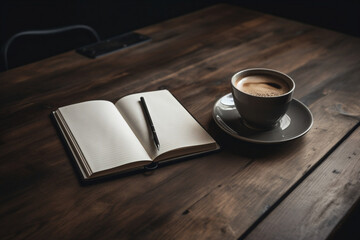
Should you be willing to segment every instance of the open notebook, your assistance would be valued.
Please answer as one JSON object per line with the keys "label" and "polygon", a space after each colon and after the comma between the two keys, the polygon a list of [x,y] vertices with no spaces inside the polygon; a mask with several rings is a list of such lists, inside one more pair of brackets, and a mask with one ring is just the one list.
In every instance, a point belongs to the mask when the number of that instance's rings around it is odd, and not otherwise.
{"label": "open notebook", "polygon": [[[108,101],[98,100],[84,102],[62,107],[53,112],[56,121],[78,165],[84,179],[94,178],[111,174],[130,171],[142,168],[154,162],[164,162],[219,149],[218,144],[177,100],[168,90],[160,90],[149,92],[131,94],[120,99],[114,104]],[[152,134],[140,103],[140,97],[144,97],[157,133],[160,144],[159,151],[154,144]]]}

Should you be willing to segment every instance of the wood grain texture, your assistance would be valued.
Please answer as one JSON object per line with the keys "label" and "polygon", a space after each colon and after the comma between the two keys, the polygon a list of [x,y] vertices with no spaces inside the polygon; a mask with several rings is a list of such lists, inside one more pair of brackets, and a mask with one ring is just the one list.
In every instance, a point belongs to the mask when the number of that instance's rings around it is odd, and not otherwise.
{"label": "wood grain texture", "polygon": [[262,222],[244,239],[314,239],[319,240],[328,238],[344,216],[347,214],[360,198],[360,129],[358,128],[350,137],[313,172]]}
{"label": "wood grain texture", "polygon": [[[358,95],[360,91],[360,40],[342,34],[228,5],[217,5],[197,12],[138,30],[138,32],[149,35],[153,41],[95,59],[87,59],[72,51],[0,74],[0,208],[0,239],[117,239],[235,239],[240,237],[315,165],[359,122],[360,102]],[[88,100],[99,99],[114,101],[127,94],[165,88],[169,89],[218,142],[223,148],[221,152],[182,162],[159,169],[151,174],[138,174],[87,185],[80,184],[76,173],[49,117],[50,112],[62,106]],[[288,143],[269,146],[252,144],[234,139],[222,132],[211,118],[212,107],[218,98],[230,92],[230,77],[237,71],[249,67],[266,67],[276,69],[289,74],[296,82],[295,96],[309,106],[314,116],[314,126],[304,137]]]}

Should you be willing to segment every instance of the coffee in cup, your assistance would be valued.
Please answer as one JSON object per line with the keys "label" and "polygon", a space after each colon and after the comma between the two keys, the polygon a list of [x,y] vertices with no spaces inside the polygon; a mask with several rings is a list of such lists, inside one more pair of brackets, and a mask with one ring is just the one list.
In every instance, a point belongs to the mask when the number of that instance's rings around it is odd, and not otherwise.
{"label": "coffee in cup", "polygon": [[278,96],[286,93],[290,90],[288,84],[284,81],[275,76],[262,74],[263,75],[252,75],[246,76],[240,79],[236,83],[236,88],[245,93],[256,96],[263,97],[269,97]]}
{"label": "coffee in cup", "polygon": [[287,75],[283,73],[274,70],[261,68],[245,69],[237,73],[231,78],[232,92],[236,108],[240,114],[242,120],[246,126],[261,130],[274,128],[286,112],[291,100],[295,85],[294,81]]}

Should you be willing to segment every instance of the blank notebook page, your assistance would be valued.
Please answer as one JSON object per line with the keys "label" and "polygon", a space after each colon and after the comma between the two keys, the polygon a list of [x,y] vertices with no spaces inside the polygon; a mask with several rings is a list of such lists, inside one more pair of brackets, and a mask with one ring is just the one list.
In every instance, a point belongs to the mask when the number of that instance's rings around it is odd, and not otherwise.
{"label": "blank notebook page", "polygon": [[83,153],[92,171],[97,172],[132,162],[150,160],[150,158],[135,135],[134,135],[126,122],[111,102],[103,101],[90,101],[59,108],[61,114],[65,120]]}
{"label": "blank notebook page", "polygon": [[[160,90],[158,91],[148,92],[133,94],[122,98],[115,104],[129,124],[133,131],[141,141],[151,157],[153,158],[165,152],[176,149],[204,144],[215,143],[213,139],[177,100],[168,90]],[[156,150],[149,127],[140,104],[140,98],[142,95],[145,99],[160,142],[160,151]]]}

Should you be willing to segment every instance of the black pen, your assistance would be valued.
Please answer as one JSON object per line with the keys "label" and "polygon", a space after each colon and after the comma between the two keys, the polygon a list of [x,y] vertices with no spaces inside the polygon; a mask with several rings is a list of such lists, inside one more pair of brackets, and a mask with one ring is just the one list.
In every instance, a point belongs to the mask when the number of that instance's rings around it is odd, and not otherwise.
{"label": "black pen", "polygon": [[145,101],[144,97],[140,97],[140,101],[144,112],[145,114],[146,120],[151,129],[151,130],[153,137],[154,143],[159,151],[160,145],[156,132],[155,128],[153,123],[149,112]]}

